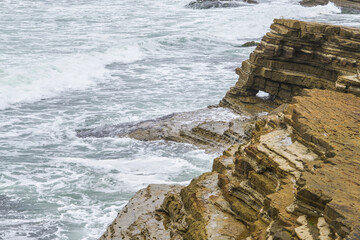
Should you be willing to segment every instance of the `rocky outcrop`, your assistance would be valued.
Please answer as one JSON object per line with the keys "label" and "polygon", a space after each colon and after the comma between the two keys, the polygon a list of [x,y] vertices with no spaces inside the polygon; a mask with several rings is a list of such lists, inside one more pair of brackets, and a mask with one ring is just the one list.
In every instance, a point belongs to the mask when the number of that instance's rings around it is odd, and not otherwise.
{"label": "rocky outcrop", "polygon": [[193,144],[208,150],[216,151],[220,149],[224,149],[235,143],[241,143],[248,139],[250,133],[253,125],[252,123],[255,116],[262,112],[271,110],[274,106],[271,104],[267,107],[261,107],[248,109],[244,109],[241,115],[236,114],[229,109],[214,107],[207,108],[189,112],[176,113],[152,120],[143,121],[136,123],[124,123],[116,125],[102,126],[91,129],[82,129],[77,131],[77,137],[94,137],[98,138],[105,137],[128,137],[143,141],[166,140],[181,142]]}
{"label": "rocky outcrop", "polygon": [[259,90],[264,91],[276,97],[279,102],[286,102],[290,101],[292,97],[298,95],[303,88],[315,88],[335,90],[345,92],[349,92],[360,95],[359,80],[355,77],[357,69],[360,65],[360,30],[355,28],[349,28],[325,24],[306,22],[295,20],[275,19],[271,27],[271,31],[266,34],[253,53],[251,53],[249,60],[244,61],[241,68],[236,69],[239,79],[235,86],[229,91],[220,103],[221,106],[228,107],[240,111],[245,104],[252,104],[257,103],[258,99],[255,95]]}
{"label": "rocky outcrop", "polygon": [[[248,237],[252,239],[333,239],[338,238],[359,239],[360,229],[360,174],[360,136],[359,132],[360,120],[360,99],[354,95],[324,90],[306,90],[303,96],[295,97],[293,103],[284,105],[267,116],[257,120],[251,142],[240,145],[235,144],[222,155],[214,160],[213,171],[202,175],[180,190],[158,193],[147,190],[152,205],[146,214],[153,216],[151,223],[143,216],[141,204],[131,211],[131,216],[138,215],[134,229],[120,223],[122,218],[127,218],[128,212],[134,205],[133,199],[109,228],[102,239],[115,239],[117,227],[125,228],[127,236],[135,236],[139,232],[146,232],[158,230],[160,235],[135,239],[163,239],[161,235],[168,239],[244,239]],[[133,197],[141,202],[141,198]],[[153,201],[154,195],[157,200]]]}
{"label": "rocky outcrop", "polygon": [[149,185],[148,187],[139,191],[130,199],[129,203],[125,206],[100,239],[116,239],[120,240],[139,239],[158,239],[167,240],[171,238],[164,224],[161,212],[159,208],[163,202],[166,195],[169,194],[178,194],[181,188],[180,186],[158,185]]}
{"label": "rocky outcrop", "polygon": [[195,0],[197,1],[193,1],[186,5],[187,8],[200,9],[220,8],[229,8],[245,6],[249,4],[256,4],[259,2],[255,0]]}
{"label": "rocky outcrop", "polygon": [[[221,107],[173,115],[157,120],[155,125],[150,121],[134,124],[132,130],[119,133],[145,140],[166,139],[177,141],[201,142],[203,146],[217,145],[221,148],[232,145],[214,160],[212,171],[193,179],[188,186],[151,185],[136,194],[108,228],[100,239],[137,239],[206,240],[261,239],[276,240],[300,239],[313,240],[347,239],[351,240],[360,239],[360,107],[358,66],[360,30],[329,25],[281,19],[274,22],[271,32],[266,35],[247,61],[236,71],[241,78],[227,94],[220,104],[243,114],[241,119],[232,115],[229,120],[207,121],[209,111],[224,111]],[[260,99],[255,95],[260,89],[274,96],[268,100]],[[100,130],[84,130],[81,134],[97,134]],[[250,127],[244,125],[244,114],[254,122],[245,121]],[[258,114],[265,109],[272,112],[265,116]],[[194,117],[199,114],[205,118]]]}
{"label": "rocky outcrop", "polygon": [[[360,229],[360,174],[360,136],[359,132],[360,118],[360,98],[353,95],[325,90],[306,90],[302,96],[295,97],[293,103],[284,105],[274,111],[268,116],[260,118],[256,123],[251,141],[241,145],[235,144],[222,155],[214,160],[213,171],[202,175],[191,182],[189,186],[179,187],[166,193],[167,189],[161,194],[144,189],[138,195],[146,191],[149,200],[152,204],[144,217],[140,198],[135,197],[109,227],[102,239],[116,239],[119,226],[128,232],[119,239],[128,239],[124,236],[138,236],[137,233],[142,232],[142,237],[132,239],[247,239],[321,239],[334,239],[338,238],[359,239]],[[122,219],[127,219],[129,214],[136,228],[121,224]],[[149,231],[154,231],[159,228],[159,235],[149,235]],[[129,212],[134,205],[134,200],[137,207]]]}
{"label": "rocky outcrop", "polygon": [[247,42],[241,45],[240,47],[251,47],[259,45],[259,43],[254,41],[251,41]]}
{"label": "rocky outcrop", "polygon": [[259,100],[257,105],[248,105],[241,109],[241,114],[235,114],[231,109],[214,106],[189,112],[183,112],[175,113],[151,120],[142,121],[134,123],[123,123],[115,125],[107,125],[94,128],[77,130],[77,136],[82,138],[93,137],[97,138],[110,137],[128,137],[139,140],[146,141],[163,140],[174,141],[192,144],[210,151],[216,151],[223,150],[235,143],[242,143],[249,138],[253,125],[254,119],[266,113],[279,106],[270,99],[263,98]]}

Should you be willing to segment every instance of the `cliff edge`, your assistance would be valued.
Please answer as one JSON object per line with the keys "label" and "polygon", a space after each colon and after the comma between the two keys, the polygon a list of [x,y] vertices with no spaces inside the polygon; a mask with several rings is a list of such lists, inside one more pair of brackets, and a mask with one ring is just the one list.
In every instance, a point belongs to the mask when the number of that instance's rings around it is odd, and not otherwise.
{"label": "cliff edge", "polygon": [[360,34],[359,29],[343,27],[320,23],[297,21],[299,20],[275,19],[273,24],[270,26],[271,30],[263,37],[261,42],[251,54],[249,59],[243,62],[241,68],[237,68],[236,72],[239,76],[239,80],[230,90],[222,100],[220,105],[224,107],[228,107],[236,111],[240,111],[244,105],[255,104],[259,101],[255,94],[260,90],[264,91],[276,97],[279,102],[287,102],[291,101],[292,97],[300,94],[301,90],[305,88],[313,88],[326,89],[352,93],[360,95],[360,83],[356,76],[358,67],[360,66]]}
{"label": "cliff edge", "polygon": [[149,185],[146,189],[140,190],[129,202],[110,225],[100,239],[186,239],[190,240],[203,239],[225,240],[236,239],[322,239],[360,239],[360,82],[357,74],[360,58],[360,29],[350,28],[317,23],[309,23],[295,20],[275,19],[270,32],[265,36],[247,61],[243,62],[242,67],[236,70],[239,75],[239,81],[226,95],[219,105],[241,112],[245,109],[257,108],[265,102],[255,96],[260,89],[272,95],[277,107],[266,116],[256,117],[248,140],[235,141],[223,154],[214,160],[212,171],[193,179],[188,186]]}

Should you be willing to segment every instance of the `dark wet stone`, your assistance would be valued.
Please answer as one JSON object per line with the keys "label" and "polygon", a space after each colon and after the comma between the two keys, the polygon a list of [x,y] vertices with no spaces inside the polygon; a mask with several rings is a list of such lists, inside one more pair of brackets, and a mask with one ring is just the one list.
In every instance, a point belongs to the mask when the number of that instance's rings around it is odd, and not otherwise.
{"label": "dark wet stone", "polygon": [[303,0],[299,2],[301,3],[300,4],[305,7],[313,7],[319,5],[327,5],[329,2],[329,0]]}
{"label": "dark wet stone", "polygon": [[[135,139],[144,141],[167,140],[189,143],[201,146],[210,146],[217,149],[222,149],[234,143],[241,143],[249,137],[246,133],[248,128],[248,123],[252,121],[251,117],[245,113],[241,115],[234,114],[231,110],[220,108],[207,108],[189,112],[181,112],[168,115],[155,119],[132,123],[124,123],[113,125],[107,125],[89,129],[82,129],[76,130],[77,136],[82,138],[125,137],[129,137]],[[227,116],[223,119],[213,120],[214,116],[220,115]]]}
{"label": "dark wet stone", "polygon": [[357,9],[345,7],[341,7],[341,14],[360,14],[360,9]]}
{"label": "dark wet stone", "polygon": [[248,42],[247,42],[241,45],[241,47],[248,47],[257,46],[259,43],[260,42],[250,41]]}
{"label": "dark wet stone", "polygon": [[[122,123],[114,125],[108,125],[100,126],[95,128],[87,129],[80,129],[76,130],[77,137],[85,138],[90,137],[96,138],[113,137],[124,137],[135,131],[140,129],[144,131],[155,128],[154,126],[157,126],[157,123],[165,121],[174,117],[174,114],[170,114],[156,119],[139,122],[131,123]],[[142,140],[158,140],[162,138],[157,136],[152,139],[139,139]]]}
{"label": "dark wet stone", "polygon": [[189,3],[186,7],[196,9],[201,9],[220,8],[229,8],[245,6],[249,4],[255,4],[258,2],[254,0],[240,1],[231,1],[211,0],[196,0],[198,1],[193,1]]}

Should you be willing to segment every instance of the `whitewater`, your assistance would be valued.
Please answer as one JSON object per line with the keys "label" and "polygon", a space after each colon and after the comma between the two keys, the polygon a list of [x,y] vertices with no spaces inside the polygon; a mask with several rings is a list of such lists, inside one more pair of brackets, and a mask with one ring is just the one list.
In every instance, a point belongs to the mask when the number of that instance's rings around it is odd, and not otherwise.
{"label": "whitewater", "polygon": [[210,169],[216,153],[209,153],[190,145],[164,141],[144,142],[126,138],[81,139],[76,137],[76,129],[88,128],[151,119],[175,112],[189,111],[216,104],[237,80],[234,69],[247,59],[255,47],[245,48],[240,46],[247,41],[259,41],[268,30],[274,18],[289,18],[360,27],[360,14],[342,10],[331,4],[310,8],[301,7],[295,0],[264,1],[256,5],[245,4],[241,7],[203,10],[186,8],[187,0],[102,0],[35,0],[31,1],[15,0],[1,0],[0,5],[0,239],[97,239],[135,192],[151,183],[186,184],[194,177]]}

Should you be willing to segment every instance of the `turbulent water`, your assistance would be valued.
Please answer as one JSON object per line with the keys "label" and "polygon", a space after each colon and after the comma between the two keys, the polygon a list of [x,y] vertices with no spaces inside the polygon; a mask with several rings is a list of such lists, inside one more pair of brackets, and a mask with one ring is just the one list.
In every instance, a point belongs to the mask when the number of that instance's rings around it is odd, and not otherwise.
{"label": "turbulent water", "polygon": [[187,184],[190,179],[211,168],[213,156],[188,145],[162,141],[144,142],[124,138],[80,139],[75,136],[75,129],[150,119],[174,112],[193,110],[217,103],[237,79],[234,71],[253,49],[238,47],[243,43],[254,40],[258,42],[274,18],[291,18],[320,21],[360,27],[360,16],[355,14],[344,14],[333,5],[310,8],[303,8],[295,2],[279,0],[236,8],[197,10],[186,8],[187,0],[32,0],[1,0],[0,5],[0,239],[97,239],[134,192],[150,183],[172,183]]}

